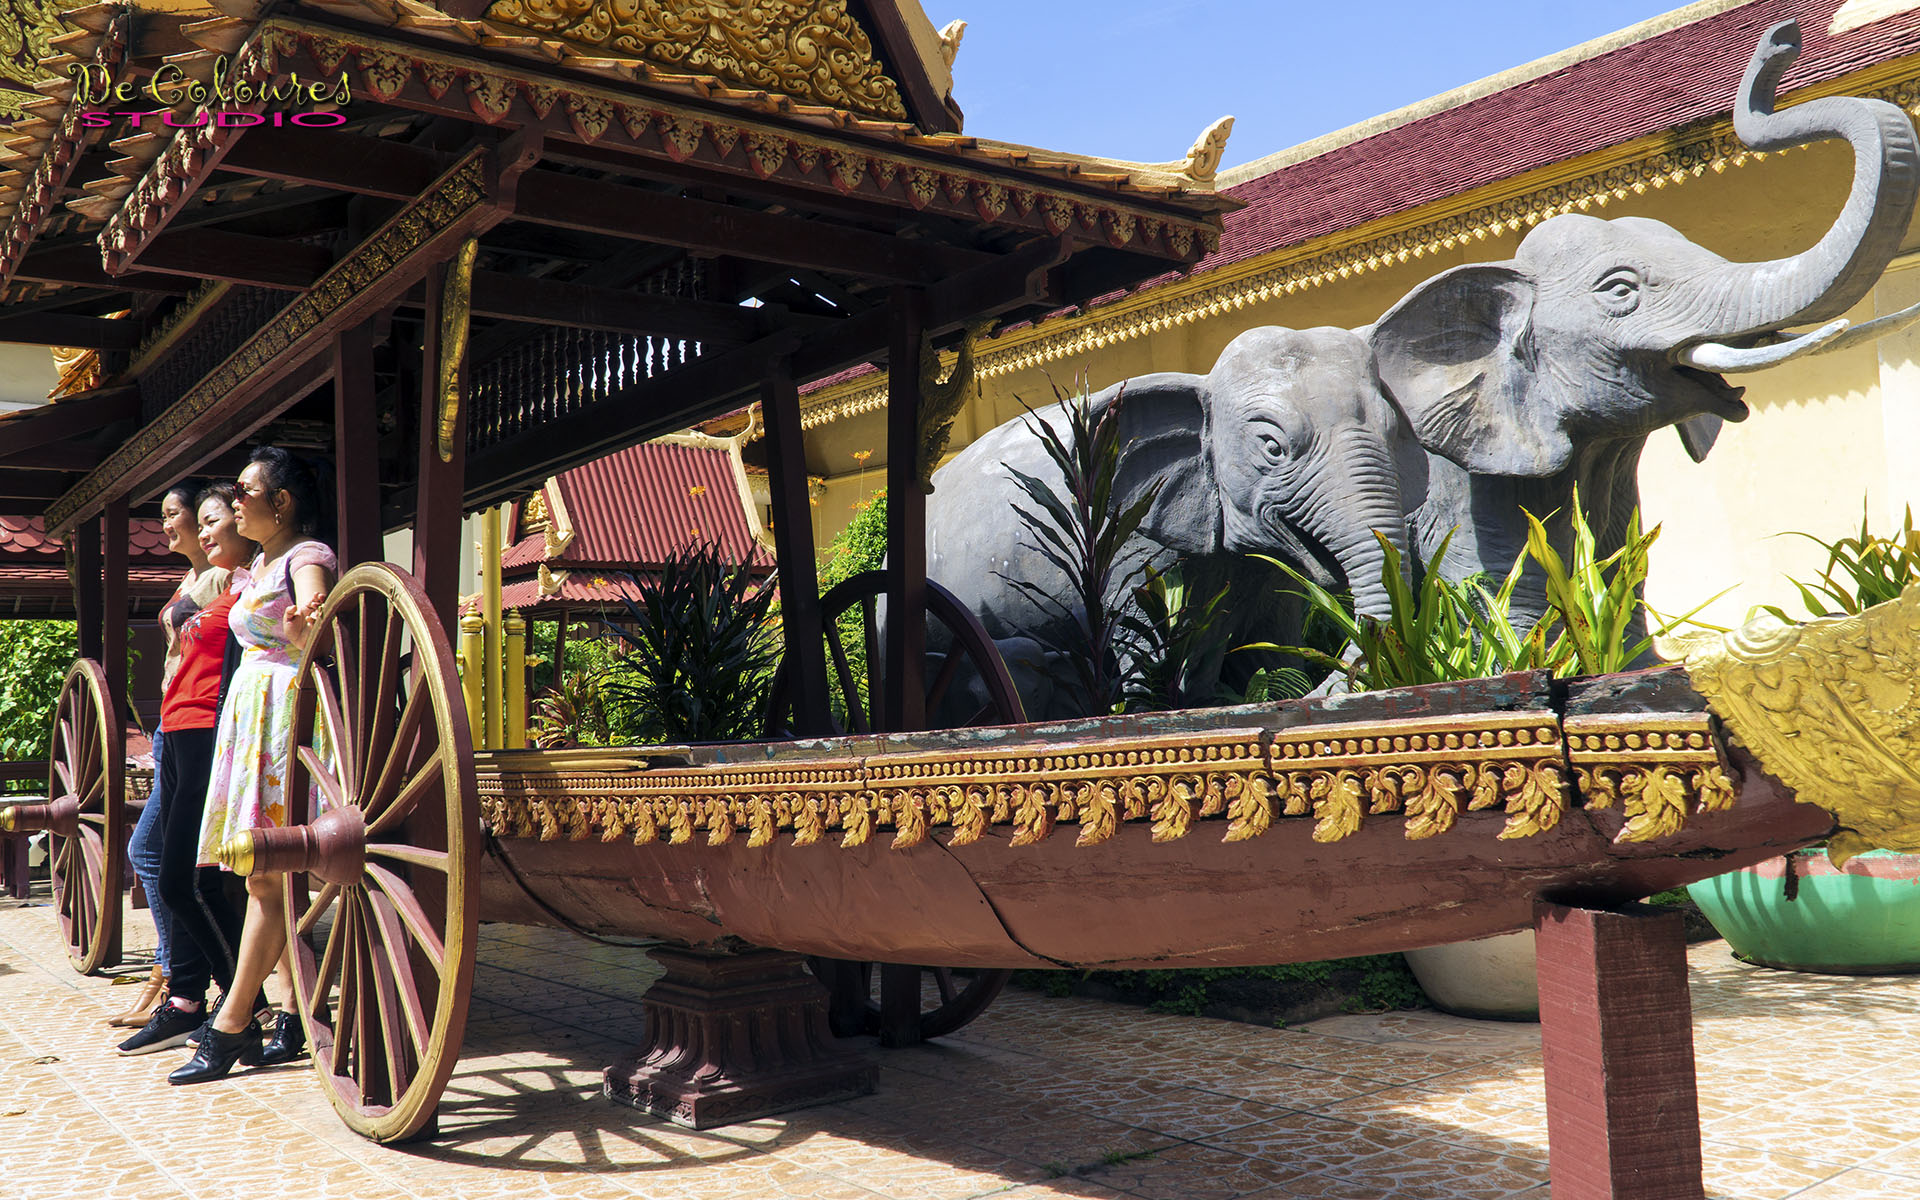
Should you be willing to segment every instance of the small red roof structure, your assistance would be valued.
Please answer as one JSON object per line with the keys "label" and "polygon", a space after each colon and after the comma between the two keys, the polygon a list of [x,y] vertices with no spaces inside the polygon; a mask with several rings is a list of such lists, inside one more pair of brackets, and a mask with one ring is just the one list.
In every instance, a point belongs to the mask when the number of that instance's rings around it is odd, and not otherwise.
{"label": "small red roof structure", "polygon": [[656,571],[673,552],[696,542],[717,543],[724,557],[770,574],[774,563],[747,493],[746,478],[724,439],[686,437],[635,446],[564,472],[514,508],[510,546],[503,555],[503,608],[550,614],[598,608],[636,597],[628,577]]}
{"label": "small red roof structure", "polygon": [[[74,619],[73,587],[66,568],[64,544],[47,536],[41,517],[0,516],[0,619]],[[185,560],[167,550],[166,537],[157,519],[133,518],[128,520],[129,607],[132,620],[156,619],[160,606],[170,597],[186,569]]]}

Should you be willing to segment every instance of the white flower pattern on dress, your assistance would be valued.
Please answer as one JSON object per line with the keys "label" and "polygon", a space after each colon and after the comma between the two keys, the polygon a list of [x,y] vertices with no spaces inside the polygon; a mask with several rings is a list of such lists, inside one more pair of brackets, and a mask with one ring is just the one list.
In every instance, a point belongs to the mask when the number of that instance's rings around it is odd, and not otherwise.
{"label": "white flower pattern on dress", "polygon": [[[291,576],[303,565],[320,565],[333,575],[338,567],[333,552],[322,543],[309,541],[296,544],[269,568],[258,557],[247,572],[235,572],[236,599],[229,616],[230,633],[244,646],[241,661],[230,683],[216,729],[215,754],[200,837],[199,862],[213,864],[213,852],[226,841],[253,828],[285,825],[287,817],[284,776],[292,755],[293,683],[300,654],[285,636],[284,614],[293,603]],[[316,722],[313,745],[324,761],[333,762],[325,722]],[[308,796],[311,817],[324,811],[325,799],[316,787]]]}

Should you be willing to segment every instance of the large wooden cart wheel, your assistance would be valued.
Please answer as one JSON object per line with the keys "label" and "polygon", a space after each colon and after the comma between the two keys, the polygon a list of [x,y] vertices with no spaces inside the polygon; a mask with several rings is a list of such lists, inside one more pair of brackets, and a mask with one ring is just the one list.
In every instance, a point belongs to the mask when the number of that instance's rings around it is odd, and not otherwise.
{"label": "large wooden cart wheel", "polygon": [[[308,1031],[314,1064],[339,1115],[355,1131],[382,1143],[407,1139],[427,1127],[457,1060],[472,986],[477,922],[477,871],[481,834],[469,727],[451,645],[424,592],[409,575],[385,563],[355,566],[341,578],[328,598],[296,677],[294,761],[288,771],[289,828],[254,831],[254,869],[287,870],[288,922],[298,1008]],[[320,816],[309,820],[309,782],[318,789]]]}
{"label": "large wooden cart wheel", "polygon": [[[980,970],[966,977],[946,968],[812,958],[808,963],[830,992],[830,1025],[837,1036],[879,1035],[884,1044],[904,1045],[954,1032],[985,1012],[1012,975],[1007,970]],[[886,572],[874,570],[850,577],[821,597],[831,681],[847,720],[835,722],[838,732],[867,733],[882,729],[882,645],[878,605],[886,590]],[[981,684],[985,703],[962,705],[971,712],[950,723],[957,728],[1019,723],[1025,719],[1021,702],[997,647],[973,613],[942,585],[928,579],[926,619],[945,628],[947,649],[928,667],[926,712],[932,717],[940,711],[954,684],[970,675]],[[848,646],[841,638],[843,618],[851,616],[869,676],[868,695],[862,696]],[[789,729],[790,705],[782,674],[775,674],[769,731]],[[933,997],[925,996],[925,975],[932,974]]]}
{"label": "large wooden cart wheel", "polygon": [[119,964],[122,910],[120,899],[125,842],[130,833],[124,797],[124,734],[103,667],[92,659],[79,659],[68,669],[56,707],[50,749],[49,802],[44,806],[18,806],[13,816],[24,825],[48,830],[49,865],[55,904],[71,963],[84,974]]}

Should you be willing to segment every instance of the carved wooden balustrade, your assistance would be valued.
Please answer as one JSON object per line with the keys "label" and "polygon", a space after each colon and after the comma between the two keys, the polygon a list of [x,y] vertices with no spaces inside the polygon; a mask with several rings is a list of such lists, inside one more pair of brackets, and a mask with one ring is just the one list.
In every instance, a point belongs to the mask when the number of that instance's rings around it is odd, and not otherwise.
{"label": "carved wooden balustrade", "polygon": [[[469,453],[510,440],[542,424],[592,408],[626,388],[670,371],[699,357],[702,344],[682,338],[623,334],[566,326],[550,326],[504,347],[474,366],[469,390],[468,447]],[[634,285],[633,291],[703,300],[706,287],[697,264],[683,263]]]}
{"label": "carved wooden balustrade", "polygon": [[[228,289],[178,342],[163,351],[163,356],[140,376],[142,421],[150,424],[293,301],[299,293],[260,287],[235,286]],[[188,318],[195,305],[192,297],[182,303],[180,315]],[[156,333],[164,337],[168,323],[164,321]]]}

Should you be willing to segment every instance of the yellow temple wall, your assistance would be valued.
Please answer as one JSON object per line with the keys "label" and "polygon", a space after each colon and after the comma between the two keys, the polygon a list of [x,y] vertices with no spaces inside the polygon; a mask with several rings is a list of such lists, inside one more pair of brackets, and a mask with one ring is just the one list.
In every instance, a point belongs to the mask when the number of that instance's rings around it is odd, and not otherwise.
{"label": "yellow temple wall", "polygon": [[[1674,433],[1660,430],[1647,443],[1639,478],[1645,522],[1662,526],[1647,597],[1659,612],[1682,612],[1729,588],[1701,614],[1706,620],[1737,621],[1756,603],[1799,609],[1786,575],[1812,576],[1825,557],[1806,539],[1778,536],[1795,529],[1831,539],[1857,531],[1863,504],[1876,532],[1898,525],[1904,506],[1920,502],[1920,332],[1734,379],[1747,387],[1752,418],[1726,428],[1704,464],[1691,462]],[[1418,283],[1453,265],[1511,257],[1522,233],[1504,233],[1266,299],[1227,296],[1198,318],[1135,334],[1125,312],[1233,277],[1253,276],[1303,254],[1286,249],[985,343],[981,394],[956,423],[949,457],[988,429],[1054,397],[1049,378],[1065,387],[1081,372],[1095,388],[1151,371],[1206,371],[1233,336],[1258,325],[1353,327],[1370,323]],[[1591,207],[1592,215],[1655,217],[1728,258],[1754,260],[1793,254],[1817,241],[1846,196],[1852,159],[1844,146],[1825,145],[1745,162]],[[826,481],[815,510],[817,540],[823,547],[883,480],[886,454],[883,408],[818,424],[808,432],[810,467]],[[1877,290],[1850,315],[1856,322],[1920,302],[1920,237],[1913,233]],[[995,363],[997,349],[1079,329],[1089,344],[1045,362],[1007,369]],[[1483,195],[1400,218],[1401,227],[1429,221],[1488,202]],[[842,386],[837,393],[853,397],[861,388]],[[870,451],[861,467],[853,452]]]}

